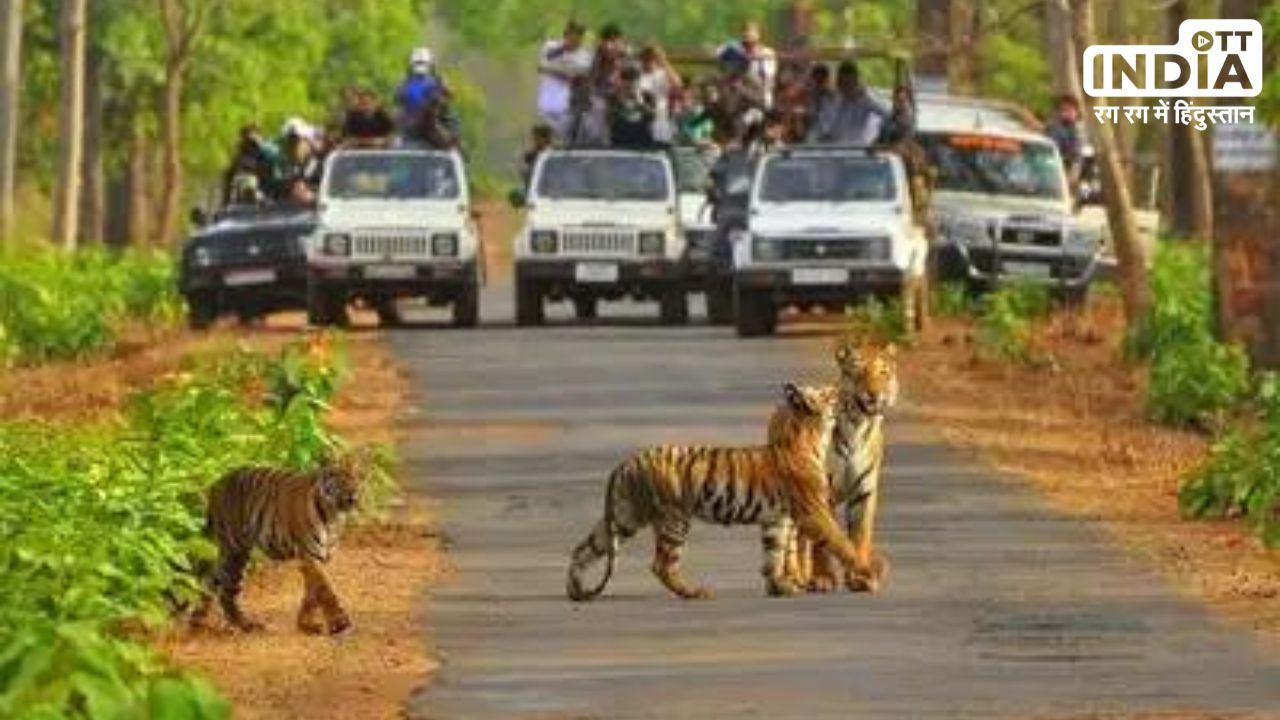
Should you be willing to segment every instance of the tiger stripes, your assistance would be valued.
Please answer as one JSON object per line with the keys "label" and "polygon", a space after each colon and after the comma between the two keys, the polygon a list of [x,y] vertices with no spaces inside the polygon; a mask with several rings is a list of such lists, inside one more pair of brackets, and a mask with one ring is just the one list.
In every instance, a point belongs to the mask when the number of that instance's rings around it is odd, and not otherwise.
{"label": "tiger stripes", "polygon": [[[358,491],[357,470],[345,459],[306,473],[267,467],[246,467],[233,470],[214,483],[208,492],[206,532],[218,547],[218,558],[208,581],[209,589],[193,620],[203,623],[215,593],[228,623],[242,631],[260,630],[263,625],[245,616],[238,603],[245,570],[254,549],[260,549],[270,560],[300,560],[305,592],[297,619],[299,629],[312,635],[326,630],[331,634],[341,633],[352,625],[321,566],[332,556],[337,538],[337,521],[356,507]],[[318,613],[324,615],[323,625],[317,618]]]}
{"label": "tiger stripes", "polygon": [[[603,591],[613,572],[620,544],[647,526],[653,526],[656,543],[651,571],[676,596],[691,599],[711,597],[709,589],[688,583],[679,572],[684,545],[693,519],[726,525],[760,524],[764,556],[763,573],[768,594],[781,595],[796,593],[794,532],[824,537],[848,564],[855,562],[854,550],[842,533],[830,508],[825,468],[829,436],[834,425],[838,396],[836,389],[786,385],[784,398],[770,418],[768,445],[740,448],[665,446],[644,450],[623,461],[610,475],[606,491],[604,516],[572,553],[566,592],[572,601],[592,600]],[[607,563],[598,585],[587,588],[582,575],[603,557]]]}
{"label": "tiger stripes", "polygon": [[[836,349],[835,358],[840,374],[837,386],[840,400],[828,458],[832,503],[841,508],[846,532],[858,552],[860,564],[875,569],[871,574],[846,573],[844,580],[847,587],[855,591],[877,591],[888,571],[888,561],[874,550],[875,517],[878,507],[880,480],[885,456],[884,413],[895,404],[898,392],[895,346],[878,347],[843,344]],[[837,583],[824,548],[820,544],[809,548],[803,539],[797,539],[801,561],[801,580],[807,579],[811,589],[830,590]]]}

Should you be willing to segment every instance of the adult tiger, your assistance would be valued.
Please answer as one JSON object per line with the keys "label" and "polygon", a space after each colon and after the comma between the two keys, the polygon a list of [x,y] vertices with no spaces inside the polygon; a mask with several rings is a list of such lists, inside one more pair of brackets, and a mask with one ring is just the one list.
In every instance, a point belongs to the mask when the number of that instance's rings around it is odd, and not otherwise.
{"label": "adult tiger", "polygon": [[[860,565],[874,567],[873,574],[845,573],[846,587],[855,591],[877,591],[888,570],[888,561],[874,550],[874,528],[885,449],[883,429],[884,414],[896,401],[898,393],[896,366],[896,348],[891,344],[882,347],[869,345],[857,346],[846,342],[836,347],[835,358],[840,374],[838,385],[840,400],[828,460],[832,502],[842,508],[846,531],[856,548]],[[813,589],[825,591],[834,587],[837,581],[827,553],[820,542],[811,545],[806,538],[798,538],[799,578]]]}
{"label": "adult tiger", "polygon": [[[572,553],[566,592],[573,601],[591,600],[601,594],[613,571],[620,544],[646,526],[653,525],[656,542],[652,571],[669,591],[685,599],[709,598],[710,590],[688,584],[679,573],[680,559],[692,518],[723,524],[759,524],[762,529],[766,590],[774,596],[798,592],[788,554],[795,551],[793,521],[803,535],[824,538],[856,575],[859,569],[853,546],[842,533],[831,509],[825,467],[829,436],[834,424],[838,395],[834,387],[816,388],[785,385],[785,398],[771,415],[767,446],[728,448],[662,446],[641,451],[618,465],[608,479],[604,516]],[[582,574],[602,557],[608,558],[603,577],[594,588],[585,587]]]}
{"label": "adult tiger", "polygon": [[[339,634],[352,625],[322,568],[334,550],[338,519],[356,508],[361,473],[356,458],[344,456],[308,473],[265,467],[247,467],[233,470],[216,481],[208,493],[206,531],[218,548],[218,560],[208,580],[209,591],[192,618],[196,624],[204,623],[215,592],[228,623],[245,632],[263,629],[261,624],[245,616],[237,601],[247,563],[255,547],[276,561],[300,560],[305,592],[296,623],[302,632]],[[318,622],[317,613],[323,613],[325,624]]]}

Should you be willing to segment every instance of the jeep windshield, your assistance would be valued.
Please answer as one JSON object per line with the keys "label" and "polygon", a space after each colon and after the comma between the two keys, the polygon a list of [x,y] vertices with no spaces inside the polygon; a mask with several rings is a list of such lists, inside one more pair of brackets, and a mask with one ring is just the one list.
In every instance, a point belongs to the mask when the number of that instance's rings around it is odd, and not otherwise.
{"label": "jeep windshield", "polygon": [[783,155],[772,156],[766,160],[760,180],[759,201],[771,203],[802,203],[883,202],[896,200],[897,193],[893,168],[886,159],[873,157],[846,155]]}
{"label": "jeep windshield", "polygon": [[624,201],[665,201],[670,197],[670,190],[667,166],[661,159],[650,156],[558,154],[546,157],[542,163],[535,194],[542,199]]}
{"label": "jeep windshield", "polygon": [[327,196],[341,200],[453,200],[459,197],[460,187],[453,160],[450,156],[415,153],[379,153],[375,154],[340,154],[335,156],[328,169]]}
{"label": "jeep windshield", "polygon": [[938,133],[922,133],[917,136],[937,171],[935,190],[942,190],[1051,199],[1063,199],[1065,192],[1061,161],[1053,145],[1048,142],[1037,142],[996,136]]}

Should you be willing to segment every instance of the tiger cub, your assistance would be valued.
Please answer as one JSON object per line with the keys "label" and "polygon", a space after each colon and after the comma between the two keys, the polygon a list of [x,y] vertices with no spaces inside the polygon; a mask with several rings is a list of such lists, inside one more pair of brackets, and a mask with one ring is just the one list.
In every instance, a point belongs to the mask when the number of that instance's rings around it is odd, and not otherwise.
{"label": "tiger cub", "polygon": [[[838,385],[840,400],[827,463],[832,503],[842,508],[846,532],[856,548],[861,565],[872,567],[875,572],[867,574],[846,573],[844,580],[847,587],[854,591],[877,591],[888,571],[888,561],[874,550],[874,526],[885,447],[883,428],[884,414],[897,400],[896,348],[892,344],[882,347],[869,346],[857,347],[847,343],[836,347],[835,358],[840,374]],[[805,539],[798,538],[799,575],[802,580],[808,576],[810,589],[823,591],[832,589],[837,583],[826,549],[819,544],[810,547]]]}
{"label": "tiger cub", "polygon": [[[338,519],[356,509],[360,474],[353,459],[346,457],[306,473],[266,467],[246,467],[231,471],[215,482],[208,492],[206,532],[218,546],[218,556],[203,603],[192,618],[197,625],[205,622],[215,591],[228,623],[244,632],[261,630],[263,625],[245,616],[237,601],[247,563],[256,547],[273,561],[300,560],[305,592],[297,618],[297,628],[308,634],[340,634],[352,625],[322,568],[334,550]],[[316,616],[323,613],[323,625]]]}
{"label": "tiger cub", "polygon": [[[804,535],[824,537],[851,567],[857,560],[853,547],[841,532],[830,507],[825,469],[827,446],[835,418],[837,395],[835,389],[788,386],[769,423],[767,446],[728,448],[660,446],[641,451],[616,466],[608,480],[603,517],[573,552],[567,580],[567,596],[574,601],[592,600],[602,592],[611,576],[620,544],[646,526],[653,526],[657,546],[651,570],[668,590],[682,598],[694,599],[711,597],[709,589],[688,584],[679,573],[682,551],[693,518],[726,525],[760,524],[765,559],[762,571],[770,595],[792,594],[800,590],[789,576],[787,553],[793,549],[794,521]],[[594,588],[584,586],[583,573],[602,558],[608,559],[602,578]]]}

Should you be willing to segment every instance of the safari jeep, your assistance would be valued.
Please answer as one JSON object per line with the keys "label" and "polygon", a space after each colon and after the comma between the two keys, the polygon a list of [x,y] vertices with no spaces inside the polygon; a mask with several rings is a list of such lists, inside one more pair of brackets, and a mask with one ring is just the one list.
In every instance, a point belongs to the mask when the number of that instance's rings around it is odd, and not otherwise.
{"label": "safari jeep", "polygon": [[904,163],[897,154],[858,148],[815,146],[780,150],[765,155],[759,163],[752,186],[747,226],[733,234],[735,326],[740,337],[774,333],[780,309],[785,307],[842,309],[865,298],[900,299],[910,326],[918,329],[923,320],[927,300],[926,267],[928,244],[923,226],[916,222]]}
{"label": "safari jeep", "polygon": [[961,282],[976,290],[988,289],[1007,279],[1049,284],[1061,298],[1082,300],[1098,269],[1104,231],[1094,223],[1083,222],[1074,215],[1074,205],[1058,151],[1048,137],[1013,127],[930,123],[927,105],[921,108],[918,138],[936,171],[930,207],[935,224],[938,278]]}
{"label": "safari jeep", "polygon": [[527,194],[513,193],[513,202],[526,208],[525,222],[514,246],[516,320],[519,325],[537,325],[544,321],[544,302],[570,300],[579,319],[595,318],[599,300],[657,300],[663,324],[683,324],[688,321],[688,303],[682,269],[685,242],[678,225],[676,189],[672,165],[666,153],[595,149],[558,149],[545,152],[536,163]]}
{"label": "safari jeep", "polygon": [[432,306],[451,305],[454,326],[475,327],[479,317],[479,290],[483,280],[479,240],[469,201],[467,180],[462,159],[458,152],[411,149],[343,149],[329,157],[319,195],[319,224],[308,246],[308,314],[313,325],[344,324],[348,302],[359,300],[373,307],[384,324],[399,323],[398,299],[422,297]]}

